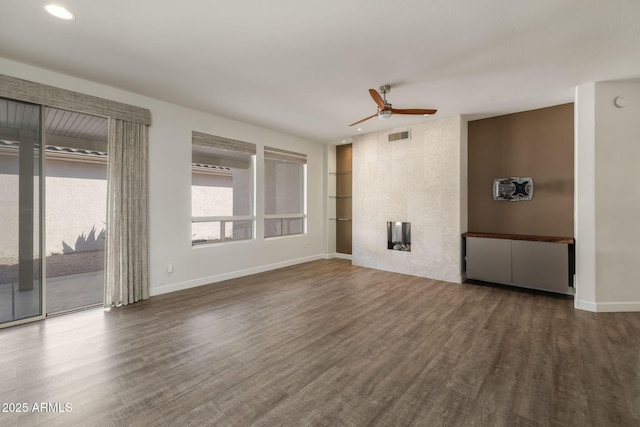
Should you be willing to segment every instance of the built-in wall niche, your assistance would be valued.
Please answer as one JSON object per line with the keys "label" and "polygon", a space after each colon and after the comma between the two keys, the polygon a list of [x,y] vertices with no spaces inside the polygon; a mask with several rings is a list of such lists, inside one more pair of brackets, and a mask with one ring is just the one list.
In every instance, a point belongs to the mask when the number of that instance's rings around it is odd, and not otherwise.
{"label": "built-in wall niche", "polygon": [[328,196],[335,202],[335,218],[329,218],[336,221],[336,252],[348,255],[352,255],[352,144],[344,144],[336,147],[336,171],[329,174],[335,176],[335,195]]}
{"label": "built-in wall niche", "polygon": [[411,223],[407,222],[389,221],[391,222],[387,222],[388,249],[391,250],[405,251],[406,252],[411,251]]}

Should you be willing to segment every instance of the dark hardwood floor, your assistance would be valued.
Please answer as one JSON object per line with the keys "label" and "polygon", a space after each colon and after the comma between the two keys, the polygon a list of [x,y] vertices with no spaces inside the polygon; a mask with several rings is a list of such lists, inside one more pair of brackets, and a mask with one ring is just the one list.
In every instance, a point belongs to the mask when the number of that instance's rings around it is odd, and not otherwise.
{"label": "dark hardwood floor", "polygon": [[[573,309],[573,298],[503,287],[452,284],[352,266],[346,260],[324,260],[155,297],[150,300],[108,312],[91,310],[0,331],[0,401],[6,410],[10,404],[27,403],[28,413],[0,413],[0,425],[94,426],[280,426],[404,426],[640,426],[640,313],[591,313]],[[33,412],[33,404],[50,403],[50,412]],[[64,412],[64,403],[71,403],[71,412]]]}

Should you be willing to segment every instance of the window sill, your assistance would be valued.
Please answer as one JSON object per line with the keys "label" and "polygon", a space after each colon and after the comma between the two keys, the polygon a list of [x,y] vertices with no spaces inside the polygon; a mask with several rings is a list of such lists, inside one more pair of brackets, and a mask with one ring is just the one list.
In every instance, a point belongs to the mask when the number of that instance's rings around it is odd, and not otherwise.
{"label": "window sill", "polygon": [[263,237],[263,240],[274,240],[287,239],[301,237],[306,237],[307,235],[307,233],[302,233],[298,234],[292,234],[288,235],[280,236]]}

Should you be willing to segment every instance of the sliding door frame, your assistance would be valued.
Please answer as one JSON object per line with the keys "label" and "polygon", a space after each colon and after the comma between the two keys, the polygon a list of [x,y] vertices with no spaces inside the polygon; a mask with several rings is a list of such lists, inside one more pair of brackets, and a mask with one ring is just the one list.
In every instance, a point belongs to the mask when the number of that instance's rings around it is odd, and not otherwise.
{"label": "sliding door frame", "polygon": [[[45,203],[46,192],[44,188],[44,181],[46,177],[45,163],[44,112],[47,107],[60,109],[107,118],[110,122],[115,119],[151,126],[151,111],[148,109],[70,90],[22,79],[0,73],[0,98],[40,106],[41,110],[41,119],[40,170],[41,189],[40,200],[42,204],[41,209],[46,208]],[[0,324],[0,328],[17,325],[17,324],[46,319],[46,277],[41,287],[42,296],[41,300],[41,315]],[[39,220],[41,276],[46,276],[46,247],[44,232],[44,223],[45,219],[42,215]]]}
{"label": "sliding door frame", "polygon": [[[0,323],[0,329],[33,322],[79,310],[103,306],[99,304],[68,309],[49,314],[47,311],[47,273],[46,250],[47,246],[46,237],[46,193],[46,179],[47,175],[46,150],[46,137],[47,133],[46,124],[46,116],[48,108],[57,108],[42,104],[38,104],[17,99],[1,98],[9,101],[38,106],[40,110],[39,125],[38,166],[38,182],[39,186],[38,203],[38,238],[39,246],[38,250],[39,260],[38,259],[40,278],[40,314],[38,315],[2,323]],[[81,111],[75,111],[82,114],[89,114],[111,120],[111,118]],[[64,110],[73,111],[67,108]]]}
{"label": "sliding door frame", "polygon": [[[45,216],[44,218],[46,193],[45,188],[45,138],[44,125],[46,118],[46,106],[32,102],[15,99],[1,97],[0,100],[36,106],[39,108],[38,155],[38,225],[38,246],[39,288],[40,295],[39,302],[40,314],[6,322],[0,324],[0,329],[41,320],[46,318],[46,263],[44,257],[46,253],[45,230]],[[12,304],[16,303],[12,296]],[[17,226],[21,227],[20,219]],[[20,178],[18,178],[18,185],[20,186]],[[18,262],[21,262],[19,254]]]}

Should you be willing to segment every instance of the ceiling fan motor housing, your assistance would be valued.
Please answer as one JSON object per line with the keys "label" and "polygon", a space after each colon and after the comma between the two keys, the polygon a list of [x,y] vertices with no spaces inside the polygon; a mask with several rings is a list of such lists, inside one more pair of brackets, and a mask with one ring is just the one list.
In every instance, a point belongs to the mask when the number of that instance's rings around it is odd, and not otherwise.
{"label": "ceiling fan motor housing", "polygon": [[379,92],[383,95],[384,109],[379,110],[378,115],[379,119],[385,120],[391,117],[392,113],[391,108],[392,108],[391,104],[386,101],[386,95],[390,90],[390,85],[381,85],[379,88]]}
{"label": "ceiling fan motor housing", "polygon": [[380,110],[378,113],[379,120],[380,119],[387,119],[391,117],[392,116],[392,112],[389,108],[389,110],[385,109],[386,110]]}

